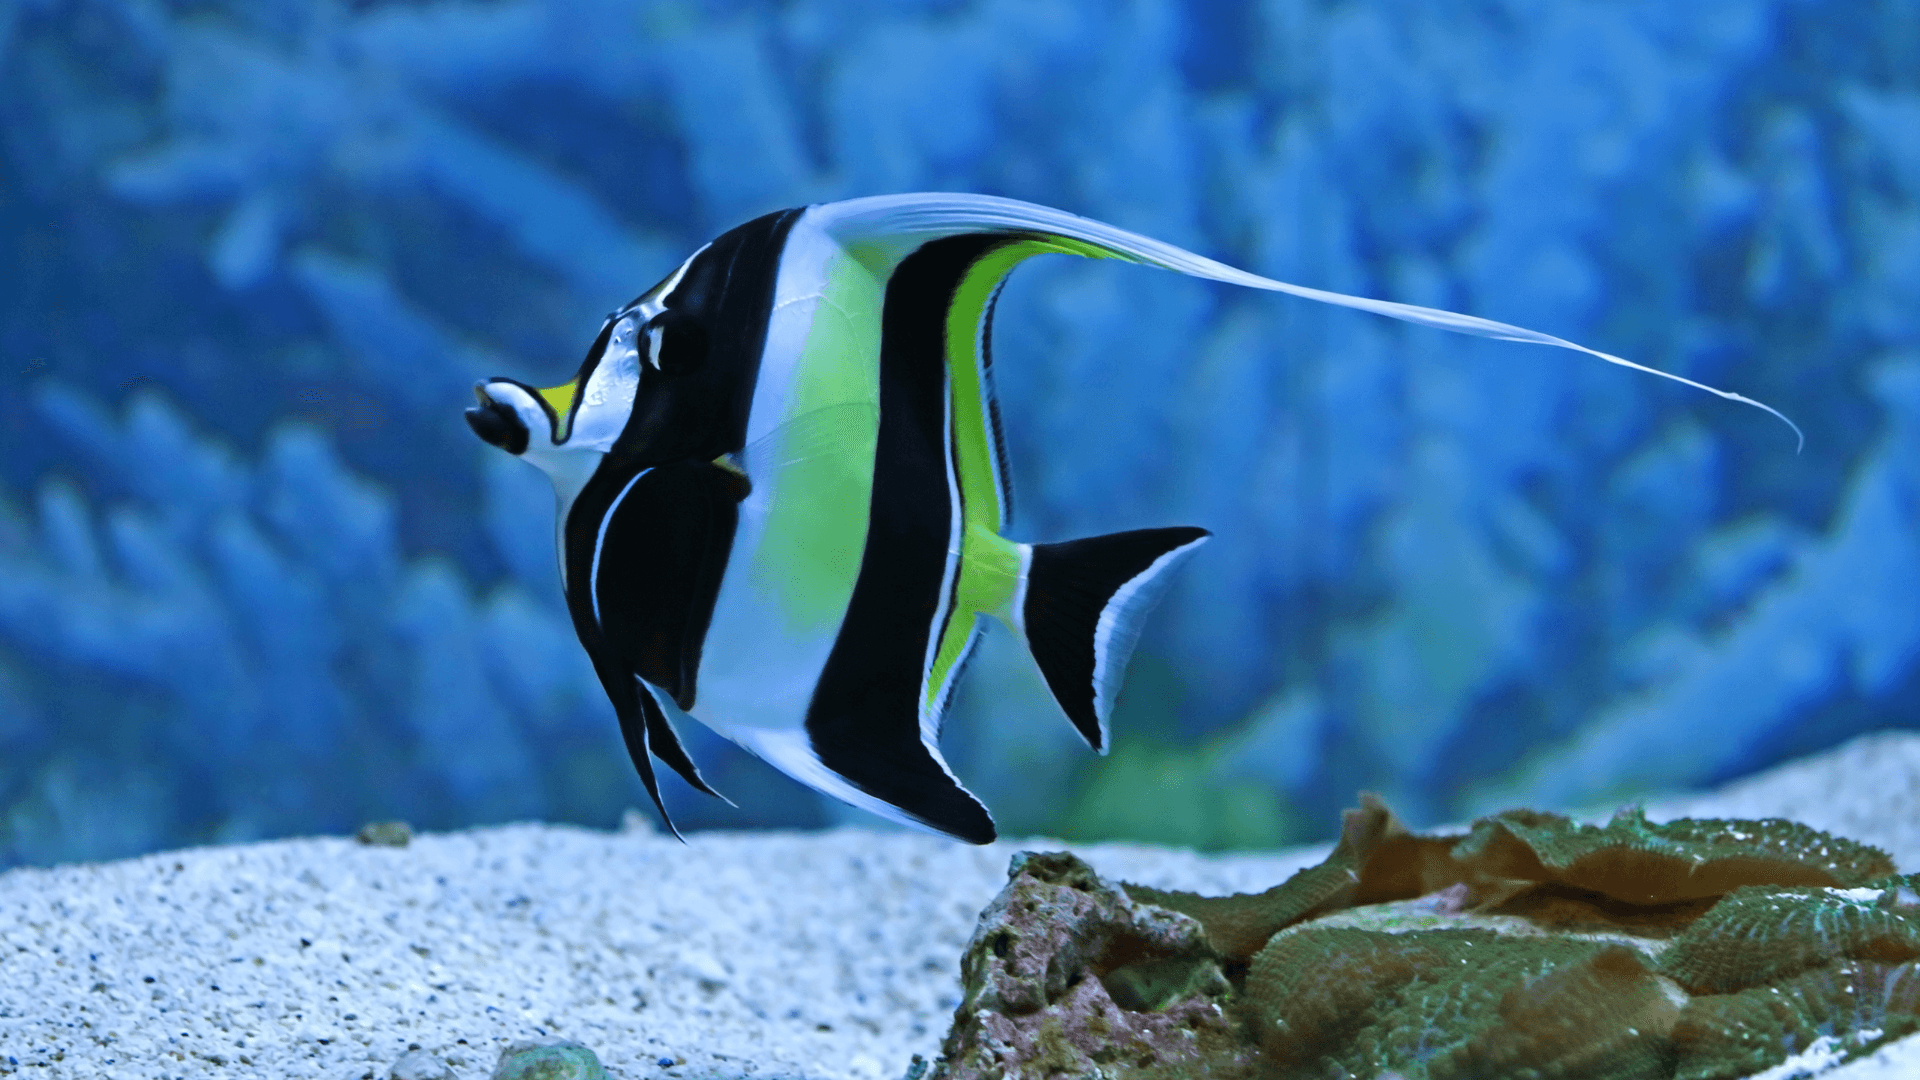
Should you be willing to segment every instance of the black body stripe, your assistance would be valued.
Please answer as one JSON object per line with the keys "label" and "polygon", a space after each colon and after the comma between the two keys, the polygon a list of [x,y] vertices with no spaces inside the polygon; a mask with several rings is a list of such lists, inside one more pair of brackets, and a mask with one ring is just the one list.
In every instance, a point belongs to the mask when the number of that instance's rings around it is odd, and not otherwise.
{"label": "black body stripe", "polygon": [[[692,260],[680,283],[663,299],[684,333],[691,333],[704,346],[697,364],[674,365],[666,372],[643,363],[634,411],[603,462],[573,502],[563,529],[562,556],[567,568],[566,598],[573,625],[617,714],[630,757],[665,820],[649,753],[657,754],[696,788],[708,793],[664,714],[636,679],[643,675],[685,708],[693,704],[699,660],[733,538],[744,479],[710,462],[742,448],[786,237],[803,208],[768,214],[719,236]],[[606,550],[615,554],[600,568],[603,626],[594,618],[594,558],[602,520],[629,481],[644,469],[655,468],[622,503],[620,519],[607,525]],[[615,320],[607,321],[575,376],[583,388],[607,347]]]}
{"label": "black body stripe", "polygon": [[1013,524],[1014,502],[1010,463],[994,381],[992,361],[992,329],[998,302],[1006,281],[1004,277],[994,287],[987,304],[980,338],[981,384],[992,447],[998,472],[1002,527]]}
{"label": "black body stripe", "polygon": [[[739,501],[748,493],[744,477],[708,462],[679,462],[649,469],[635,480],[602,467],[578,496],[567,521],[568,604],[581,644],[665,691],[683,709],[692,707],[701,652],[737,527]],[[603,547],[596,575],[594,561],[596,544]],[[599,619],[594,618],[597,576]]]}
{"label": "black body stripe", "polygon": [[692,261],[682,279],[664,299],[665,306],[688,332],[697,333],[704,346],[701,362],[661,369],[643,363],[634,411],[609,453],[608,464],[620,469],[689,459],[707,461],[742,449],[774,297],[781,257],[788,234],[803,209],[791,209],[760,217],[719,236]]}
{"label": "black body stripe", "polygon": [[994,839],[993,823],[981,804],[949,777],[920,741],[919,707],[929,634],[939,606],[952,519],[947,477],[945,323],[953,292],[971,264],[1006,238],[975,235],[931,241],[902,261],[889,280],[883,309],[880,366],[880,418],[866,547],[847,613],[811,701],[805,728],[820,762],[862,790],[951,835],[979,844]]}

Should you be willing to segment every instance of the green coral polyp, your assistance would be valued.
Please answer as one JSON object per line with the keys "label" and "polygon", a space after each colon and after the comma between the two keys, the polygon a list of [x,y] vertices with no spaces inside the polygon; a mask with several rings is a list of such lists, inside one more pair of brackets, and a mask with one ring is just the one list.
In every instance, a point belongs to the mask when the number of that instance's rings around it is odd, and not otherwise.
{"label": "green coral polyp", "polygon": [[1756,986],[1737,993],[1695,997],[1683,1012],[1670,1037],[1678,1056],[1676,1080],[1732,1080],[1775,1065],[1822,1039],[1834,1040],[1838,1048],[1862,1053],[1884,1042],[1920,1030],[1920,972],[1913,963],[1895,965],[1869,961],[1832,964],[1771,985]]}
{"label": "green coral polyp", "polygon": [[1661,969],[1695,994],[1726,994],[1769,983],[1845,958],[1897,963],[1920,959],[1920,925],[1908,917],[1915,908],[1887,902],[1899,895],[1893,890],[1813,888],[1775,889],[1748,887],[1731,892],[1676,939],[1662,958]]}
{"label": "green coral polyp", "polygon": [[1267,1064],[1283,1073],[1324,1059],[1359,1077],[1390,1068],[1417,1068],[1498,1022],[1503,998],[1513,986],[1546,976],[1558,966],[1578,963],[1607,948],[1601,944],[1545,938],[1508,938],[1489,930],[1444,930],[1401,933],[1307,926],[1278,936],[1254,959],[1246,978],[1246,1000]]}
{"label": "green coral polyp", "polygon": [[1496,1022],[1432,1059],[1426,1072],[1432,1080],[1475,1080],[1498,1077],[1558,1078],[1605,1077],[1614,1080],[1665,1080],[1677,1058],[1668,1036],[1681,1014],[1686,995],[1651,970],[1637,950],[1610,944],[1572,963],[1563,963],[1536,978],[1523,977],[1500,997]]}

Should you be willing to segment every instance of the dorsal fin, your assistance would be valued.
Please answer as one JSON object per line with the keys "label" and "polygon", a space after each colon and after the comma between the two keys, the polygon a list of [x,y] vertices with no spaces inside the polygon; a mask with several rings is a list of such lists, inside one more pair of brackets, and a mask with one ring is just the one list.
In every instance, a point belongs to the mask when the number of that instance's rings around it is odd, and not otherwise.
{"label": "dorsal fin", "polygon": [[1289,295],[1457,333],[1500,340],[1545,345],[1585,353],[1610,363],[1670,380],[1764,410],[1790,426],[1801,446],[1805,444],[1800,428],[1776,409],[1747,397],[1612,355],[1556,336],[1505,323],[1444,310],[1355,296],[1302,286],[1259,276],[1127,230],[1052,208],[1000,197],[961,193],[915,193],[861,198],[819,207],[822,227],[844,244],[861,244],[898,249],[900,255],[932,239],[975,233],[1030,233],[1067,242],[1061,248],[1092,257],[1108,257],[1154,266],[1197,277]]}

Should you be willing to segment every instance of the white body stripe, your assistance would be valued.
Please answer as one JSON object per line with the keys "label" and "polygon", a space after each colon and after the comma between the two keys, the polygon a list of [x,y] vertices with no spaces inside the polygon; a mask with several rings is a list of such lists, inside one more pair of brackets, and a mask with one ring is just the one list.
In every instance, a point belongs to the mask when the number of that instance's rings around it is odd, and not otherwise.
{"label": "white body stripe", "polygon": [[[790,415],[804,378],[802,359],[827,295],[829,270],[849,256],[839,243],[820,228],[824,206],[804,210],[789,229],[776,274],[773,303],[749,413],[746,448],[739,460],[753,487],[741,510],[734,542],[701,659],[698,720],[738,744],[753,749],[766,728],[800,733],[818,680],[835,643],[854,582],[847,581],[836,613],[824,622],[795,620],[787,599],[788,582],[772,570],[781,552],[768,550],[768,529],[777,529],[783,498],[791,498],[781,483],[792,457]],[[847,390],[864,396],[845,405],[866,407],[878,417],[878,351],[871,357],[845,357],[846,364],[866,366],[866,376],[846,380]],[[811,785],[771,751],[761,756]],[[807,405],[825,410],[841,403],[808,399]],[[856,466],[870,478],[874,462],[868,457]],[[864,522],[868,506],[846,508]]]}
{"label": "white body stripe", "polygon": [[647,335],[649,344],[648,357],[648,363],[658,371],[660,368],[660,352],[663,346],[664,332],[664,326],[656,325],[649,328]]}
{"label": "white body stripe", "polygon": [[638,321],[629,314],[617,322],[598,363],[589,377],[571,421],[572,426],[567,435],[566,444],[573,449],[607,451],[619,437],[632,413],[639,384]]}
{"label": "white body stripe", "polygon": [[610,522],[634,484],[652,470],[648,468],[642,470],[629,480],[612,502],[601,518],[592,557],[590,575],[590,592],[595,624],[602,625],[598,587],[598,580],[605,538]]}
{"label": "white body stripe", "polygon": [[774,285],[774,298],[748,420],[746,443],[750,446],[768,437],[788,416],[788,408],[800,373],[799,369],[807,338],[812,330],[815,312],[825,295],[827,267],[844,253],[838,244],[818,228],[819,208],[811,208],[801,214],[788,231]]}
{"label": "white body stripe", "polygon": [[1019,559],[1019,570],[1008,619],[1009,624],[1020,636],[1024,644],[1026,638],[1026,630],[1024,620],[1024,607],[1028,594],[1033,546],[1022,542],[1018,545]]}
{"label": "white body stripe", "polygon": [[[556,553],[564,593],[569,577],[566,562],[566,528],[574,503],[605,457],[604,452],[579,450],[563,446],[556,447],[544,440],[531,439],[523,459],[541,469],[553,484],[556,501]],[[499,392],[514,391],[525,397],[524,393],[508,384],[502,386]]]}
{"label": "white body stripe", "polygon": [[[744,729],[728,737],[736,743],[793,778],[828,795],[887,820],[936,835],[944,835],[898,808],[859,789],[820,762],[802,729]],[[936,753],[934,759],[946,769],[945,761]]]}
{"label": "white body stripe", "polygon": [[[943,382],[943,455],[950,514],[949,547],[945,560],[936,610],[930,628],[920,680],[919,717],[922,742],[931,749],[937,746],[941,696],[938,687],[930,697],[928,682],[935,665],[940,644],[949,621],[955,614],[952,609],[956,580],[960,567],[964,530],[964,506],[957,474],[953,439],[952,402],[952,384],[950,379]],[[957,662],[948,674],[960,668]]]}

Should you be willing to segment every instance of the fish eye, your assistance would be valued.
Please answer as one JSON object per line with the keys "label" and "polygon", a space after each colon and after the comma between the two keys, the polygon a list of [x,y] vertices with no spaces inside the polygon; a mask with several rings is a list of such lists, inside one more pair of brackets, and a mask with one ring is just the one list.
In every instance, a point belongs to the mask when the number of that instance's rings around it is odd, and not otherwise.
{"label": "fish eye", "polygon": [[667,309],[648,322],[646,330],[652,366],[666,374],[683,376],[703,366],[708,352],[708,340],[704,327],[694,318],[682,312]]}

